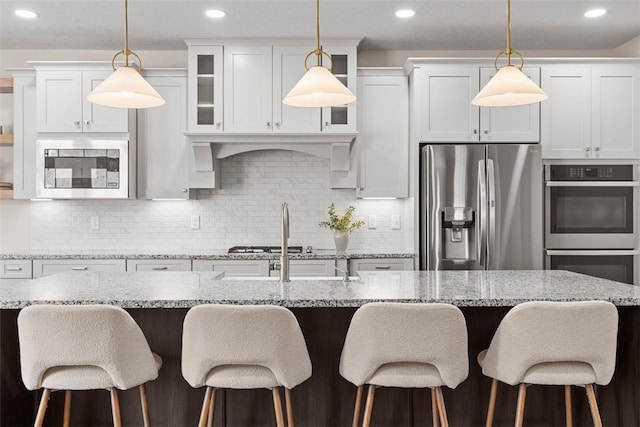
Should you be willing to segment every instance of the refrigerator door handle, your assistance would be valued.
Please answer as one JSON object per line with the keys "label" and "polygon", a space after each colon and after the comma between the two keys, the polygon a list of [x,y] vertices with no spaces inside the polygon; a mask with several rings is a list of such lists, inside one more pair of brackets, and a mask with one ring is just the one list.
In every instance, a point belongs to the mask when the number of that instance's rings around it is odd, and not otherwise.
{"label": "refrigerator door handle", "polygon": [[487,260],[487,265],[489,269],[495,268],[497,259],[496,224],[496,195],[495,178],[494,163],[492,159],[487,159],[487,166],[488,202],[488,231]]}
{"label": "refrigerator door handle", "polygon": [[487,246],[487,190],[485,160],[480,160],[478,164],[478,219],[479,227],[476,227],[477,233],[476,239],[477,241],[477,249],[479,264],[480,266],[485,267],[487,262],[486,256]]}

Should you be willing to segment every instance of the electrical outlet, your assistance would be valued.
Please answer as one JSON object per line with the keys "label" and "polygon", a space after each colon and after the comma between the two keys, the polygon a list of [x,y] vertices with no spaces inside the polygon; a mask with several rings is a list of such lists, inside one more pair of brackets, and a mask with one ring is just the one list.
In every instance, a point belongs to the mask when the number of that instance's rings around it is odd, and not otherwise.
{"label": "electrical outlet", "polygon": [[98,230],[99,228],[99,217],[97,216],[94,216],[90,217],[90,229],[94,230]]}
{"label": "electrical outlet", "polygon": [[191,229],[194,230],[200,229],[200,216],[198,215],[192,215],[191,218]]}
{"label": "electrical outlet", "polygon": [[400,230],[401,228],[401,222],[400,215],[391,215],[391,229],[394,230]]}
{"label": "electrical outlet", "polygon": [[371,229],[376,229],[377,227],[377,216],[375,215],[369,215],[368,218],[368,228]]}

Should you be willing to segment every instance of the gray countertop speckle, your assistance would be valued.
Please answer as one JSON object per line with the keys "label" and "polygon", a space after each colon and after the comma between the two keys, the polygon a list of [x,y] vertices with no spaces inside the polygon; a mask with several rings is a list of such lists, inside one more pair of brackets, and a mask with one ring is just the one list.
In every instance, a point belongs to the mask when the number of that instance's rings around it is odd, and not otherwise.
{"label": "gray countertop speckle", "polygon": [[[66,260],[89,259],[186,259],[211,260],[234,260],[279,259],[279,254],[264,253],[258,254],[230,254],[224,251],[205,253],[207,254],[124,254],[104,253],[98,252],[76,253],[43,253],[33,252],[0,254],[0,260],[13,260],[42,259],[53,260],[57,259]],[[336,254],[336,250],[316,250],[312,253],[294,254],[290,254],[290,259],[357,259],[392,258],[414,258],[416,254],[410,253],[382,253],[359,251],[355,251],[344,254]]]}
{"label": "gray countertop speckle", "polygon": [[347,283],[337,280],[301,279],[282,284],[278,280],[223,278],[223,273],[207,272],[79,272],[59,274],[21,282],[1,285],[0,308],[15,309],[37,303],[74,304],[104,303],[117,305],[127,308],[186,308],[205,303],[256,304],[275,304],[290,307],[356,307],[372,301],[441,302],[467,307],[512,306],[522,302],[536,300],[564,301],[585,300],[606,300],[620,306],[640,306],[640,287],[620,283],[565,271],[409,271],[359,272],[359,280]]}

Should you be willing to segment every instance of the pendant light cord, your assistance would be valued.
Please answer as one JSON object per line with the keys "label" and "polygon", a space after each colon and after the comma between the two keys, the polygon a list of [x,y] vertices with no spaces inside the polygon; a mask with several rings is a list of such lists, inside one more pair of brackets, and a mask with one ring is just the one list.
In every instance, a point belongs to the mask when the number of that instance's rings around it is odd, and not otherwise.
{"label": "pendant light cord", "polygon": [[510,66],[511,64],[511,56],[512,52],[511,45],[511,37],[510,33],[511,31],[510,6],[510,0],[507,0],[507,14],[506,12],[507,20],[507,47],[505,51],[505,53],[507,57],[507,65]]}
{"label": "pendant light cord", "polygon": [[128,58],[130,53],[128,45],[128,0],[124,0],[124,9],[125,7],[124,14],[125,20],[124,29],[125,35],[124,33],[125,48],[123,52],[125,57],[125,66],[129,67],[129,63]]}
{"label": "pendant light cord", "polygon": [[317,65],[320,66],[321,64],[321,59],[322,51],[320,47],[320,5],[319,7],[320,1],[316,0],[316,47],[315,54],[317,57]]}

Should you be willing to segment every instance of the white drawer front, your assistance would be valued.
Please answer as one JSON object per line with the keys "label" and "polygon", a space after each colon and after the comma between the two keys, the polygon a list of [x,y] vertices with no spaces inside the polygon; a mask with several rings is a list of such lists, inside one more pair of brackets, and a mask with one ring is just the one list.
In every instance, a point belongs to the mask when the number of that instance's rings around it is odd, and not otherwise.
{"label": "white drawer front", "polygon": [[225,272],[225,277],[242,276],[269,277],[269,260],[193,260],[193,271],[206,271]]}
{"label": "white drawer front", "polygon": [[413,258],[389,258],[387,259],[354,259],[350,260],[350,274],[354,274],[358,271],[400,271],[413,270]]}
{"label": "white drawer front", "polygon": [[146,271],[191,271],[191,260],[127,260],[127,272]]}
{"label": "white drawer front", "polygon": [[77,271],[93,272],[104,271],[126,271],[126,262],[124,259],[120,260],[98,260],[89,259],[85,260],[33,260],[34,278],[40,277],[53,274],[63,273]]}
{"label": "white drawer front", "polygon": [[32,275],[32,264],[31,260],[4,260],[0,262],[0,278],[5,279],[14,279],[12,278],[20,279],[22,278],[31,279]]}

